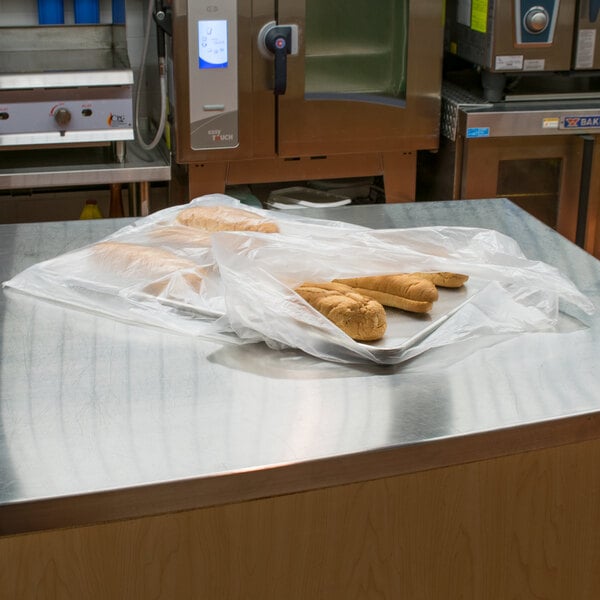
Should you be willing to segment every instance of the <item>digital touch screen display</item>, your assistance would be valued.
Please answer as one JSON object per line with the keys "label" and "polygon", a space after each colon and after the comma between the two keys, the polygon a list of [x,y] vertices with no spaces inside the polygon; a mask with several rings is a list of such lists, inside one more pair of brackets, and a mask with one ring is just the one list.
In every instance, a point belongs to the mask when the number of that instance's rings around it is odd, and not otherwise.
{"label": "digital touch screen display", "polygon": [[228,64],[228,43],[227,20],[199,20],[198,25],[199,55],[199,69],[220,69],[227,68]]}

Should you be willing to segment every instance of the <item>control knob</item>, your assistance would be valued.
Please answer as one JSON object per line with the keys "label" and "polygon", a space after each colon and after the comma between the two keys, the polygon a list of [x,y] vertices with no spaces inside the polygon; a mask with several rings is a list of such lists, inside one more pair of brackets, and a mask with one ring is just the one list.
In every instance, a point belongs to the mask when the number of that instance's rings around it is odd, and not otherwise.
{"label": "control knob", "polygon": [[523,19],[523,23],[526,30],[531,34],[538,34],[543,32],[549,25],[549,15],[545,8],[541,6],[534,6],[528,10]]}
{"label": "control knob", "polygon": [[60,107],[54,111],[54,118],[59,127],[64,128],[68,125],[71,120],[71,113],[68,109],[64,107]]}

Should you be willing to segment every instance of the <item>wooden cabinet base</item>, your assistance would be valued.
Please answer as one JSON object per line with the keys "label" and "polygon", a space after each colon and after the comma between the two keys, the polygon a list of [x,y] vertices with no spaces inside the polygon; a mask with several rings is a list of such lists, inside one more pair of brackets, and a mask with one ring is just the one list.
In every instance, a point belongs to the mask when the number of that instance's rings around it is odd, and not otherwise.
{"label": "wooden cabinet base", "polygon": [[543,599],[548,600],[596,600],[600,589],[600,440],[586,442],[379,480],[242,503],[79,528],[0,538],[0,587],[3,598],[143,599],[147,598],[221,600],[348,600],[352,599],[463,600]]}

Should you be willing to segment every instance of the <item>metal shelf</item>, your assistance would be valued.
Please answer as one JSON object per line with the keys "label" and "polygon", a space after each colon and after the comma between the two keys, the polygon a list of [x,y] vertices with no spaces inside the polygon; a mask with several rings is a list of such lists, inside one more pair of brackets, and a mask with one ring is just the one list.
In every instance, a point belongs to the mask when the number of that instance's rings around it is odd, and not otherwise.
{"label": "metal shelf", "polygon": [[125,142],[125,157],[123,162],[117,162],[111,146],[67,147],[58,147],[38,149],[0,151],[0,190],[101,185],[144,182],[167,181],[171,180],[171,169],[169,153],[162,143],[150,152],[143,150],[135,141]]}

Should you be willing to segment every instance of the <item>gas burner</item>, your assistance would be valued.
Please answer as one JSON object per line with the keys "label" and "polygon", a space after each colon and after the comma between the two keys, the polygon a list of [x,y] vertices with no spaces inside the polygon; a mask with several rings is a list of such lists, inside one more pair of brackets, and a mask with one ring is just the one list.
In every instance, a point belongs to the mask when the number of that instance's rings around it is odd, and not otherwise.
{"label": "gas burner", "polygon": [[0,150],[53,145],[87,145],[106,144],[134,139],[133,122],[133,74],[127,57],[125,25],[68,26],[53,26],[2,28],[0,38]]}

